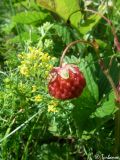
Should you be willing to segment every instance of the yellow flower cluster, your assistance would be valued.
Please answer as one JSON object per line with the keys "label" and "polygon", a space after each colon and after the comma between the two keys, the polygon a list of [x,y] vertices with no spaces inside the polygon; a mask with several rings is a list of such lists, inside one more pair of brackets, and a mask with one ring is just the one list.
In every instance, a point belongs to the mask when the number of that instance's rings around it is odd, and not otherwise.
{"label": "yellow flower cluster", "polygon": [[38,49],[30,47],[29,49],[29,53],[22,53],[18,55],[18,59],[19,58],[21,63],[19,67],[19,70],[21,74],[27,77],[33,76],[37,75],[38,77],[39,75],[43,77],[47,77],[52,67],[52,62],[56,61],[55,60],[55,58],[48,55],[50,54],[46,53],[43,53],[41,49]]}
{"label": "yellow flower cluster", "polygon": [[29,74],[28,75],[29,71],[28,73],[28,68],[24,63],[20,68],[20,72],[23,76],[24,75],[28,76]]}
{"label": "yellow flower cluster", "polygon": [[58,107],[58,102],[56,101],[51,100],[49,104],[48,105],[48,112],[58,112],[58,111],[56,107],[57,105]]}
{"label": "yellow flower cluster", "polygon": [[39,94],[34,97],[34,100],[37,104],[37,102],[41,102],[43,99],[43,97]]}

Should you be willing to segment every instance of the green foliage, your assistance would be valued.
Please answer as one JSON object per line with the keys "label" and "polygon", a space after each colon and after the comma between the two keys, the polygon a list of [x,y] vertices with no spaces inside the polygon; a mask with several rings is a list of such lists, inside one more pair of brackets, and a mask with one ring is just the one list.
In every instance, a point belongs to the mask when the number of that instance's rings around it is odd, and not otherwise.
{"label": "green foliage", "polygon": [[[37,2],[42,6],[56,13],[62,18],[66,21],[70,18],[70,21],[72,25],[76,28],[78,28],[78,25],[82,17],[82,15],[80,9],[79,2],[76,0],[71,0],[71,4],[69,1],[70,0],[60,0],[62,1],[57,0],[51,1],[47,0],[49,1],[41,0],[43,1],[39,0]],[[77,13],[73,13],[77,11],[78,11]]]}
{"label": "green foliage", "polygon": [[92,56],[90,52],[89,55],[88,55],[84,58],[78,58],[80,59],[76,58],[73,54],[71,57],[72,58],[68,58],[67,56],[67,62],[71,63],[78,64],[78,65],[83,73],[84,73],[84,75],[86,79],[87,86],[89,90],[89,91],[96,101],[98,101],[99,95],[98,87],[96,79],[96,74],[95,76],[96,70],[95,65],[93,61],[94,61]]}
{"label": "green foliage", "polygon": [[[76,0],[72,0],[70,4],[69,1],[70,0],[61,0],[63,1],[56,0],[52,1],[38,0],[36,1],[42,6],[46,8],[51,11],[56,13],[66,21],[68,20],[70,24],[78,30],[81,34],[85,34],[92,30],[92,29],[98,22],[101,18],[100,16],[95,14],[91,16],[86,20],[85,19],[85,23],[82,23],[83,20],[84,22],[84,16],[81,11],[83,9],[81,9],[78,1]],[[103,12],[105,10],[105,6],[101,5],[100,7],[99,5],[100,11],[101,12]]]}
{"label": "green foliage", "polygon": [[44,20],[44,19],[49,15],[41,12],[33,11],[32,12],[30,11],[26,12],[21,12],[12,17],[14,22],[20,24],[18,23],[23,24],[32,24],[39,21],[40,22]]}
{"label": "green foliage", "polygon": [[[63,62],[72,63],[78,66],[85,76],[86,82],[86,87],[81,96],[75,99],[63,101],[55,99],[49,95],[47,86],[50,77],[48,76],[50,71],[53,66],[58,66],[61,54],[66,45],[73,41],[78,39],[95,40],[99,45],[100,56],[105,62],[116,85],[119,80],[119,73],[120,69],[119,60],[119,54],[113,46],[113,37],[110,32],[110,28],[106,22],[98,15],[83,11],[86,7],[98,10],[103,13],[114,22],[119,37],[119,1],[113,2],[114,6],[109,7],[109,1],[102,3],[99,1],[90,1],[66,0],[37,0],[37,4],[34,0],[8,0],[4,1],[0,1],[0,109],[0,160],[52,160],[76,160],[80,159],[87,160],[94,160],[96,155],[103,156],[113,155],[114,133],[114,122],[115,114],[117,110],[115,102],[115,96],[108,81],[98,65],[98,58],[95,52],[90,45],[80,44],[70,48]],[[113,58],[110,64],[111,56]]]}

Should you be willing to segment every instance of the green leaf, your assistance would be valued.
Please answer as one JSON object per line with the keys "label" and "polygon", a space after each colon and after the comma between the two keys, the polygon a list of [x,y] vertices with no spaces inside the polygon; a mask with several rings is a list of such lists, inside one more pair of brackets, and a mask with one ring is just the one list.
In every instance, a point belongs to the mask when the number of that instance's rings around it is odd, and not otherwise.
{"label": "green leaf", "polygon": [[113,115],[117,109],[115,106],[115,97],[112,91],[108,96],[108,97],[105,98],[105,99],[99,108],[97,108],[95,112],[94,112],[92,116],[95,117],[102,118]]}
{"label": "green leaf", "polygon": [[28,10],[32,9],[37,10],[39,10],[39,6],[36,4],[34,0],[30,0],[29,2],[29,6],[28,3],[28,1],[27,0],[23,1],[25,0],[21,1],[22,0],[19,1],[14,3],[14,6],[19,9],[19,8],[23,7],[27,9]]}
{"label": "green leaf", "polygon": [[81,59],[80,65],[79,65],[83,72],[86,80],[87,86],[92,96],[94,97],[97,102],[99,97],[99,92],[97,83],[96,82],[96,74],[95,76],[96,69],[94,64],[94,60],[93,59],[92,54],[88,54],[85,58],[86,59]]}
{"label": "green leaf", "polygon": [[[57,14],[67,22],[67,20],[69,20],[71,25],[78,30],[81,34],[85,34],[90,31],[91,31],[94,26],[98,23],[101,18],[102,17],[97,14],[94,14],[90,16],[87,20],[86,19],[84,24],[80,23],[83,19],[83,15],[80,10],[81,10],[80,8],[79,1],[77,0],[70,0],[72,1],[66,0],[53,0],[55,1],[47,0],[37,0],[38,3],[43,7],[51,11],[56,13]],[[105,9],[105,5],[100,5],[99,8],[100,8],[99,11],[100,12],[104,13]]]}
{"label": "green leaf", "polygon": [[59,24],[56,24],[53,26],[57,33],[59,37],[61,37],[64,43],[68,44],[69,43],[72,41],[72,37],[69,27]]}
{"label": "green leaf", "polygon": [[7,34],[9,34],[16,25],[16,23],[11,20],[9,24],[6,25],[3,29],[3,31]]}
{"label": "green leaf", "polygon": [[[79,25],[79,32],[83,34],[83,35],[92,30],[94,26],[98,23],[101,18],[101,16],[99,16],[99,15],[95,13],[95,14],[92,15],[88,17],[87,21],[86,19],[84,23]],[[102,4],[99,6],[98,12],[102,13],[103,15],[106,9],[106,6]],[[92,14],[90,12],[87,13]]]}
{"label": "green leaf", "polygon": [[72,101],[72,102],[75,106],[72,112],[73,119],[76,125],[76,127],[79,131],[81,137],[82,136],[84,135],[84,131],[91,133],[92,133],[102,125],[108,121],[113,115],[116,111],[117,110],[115,106],[115,104],[113,92],[111,92],[107,98],[107,95],[101,105],[97,108],[96,109],[97,105],[94,100],[94,99],[89,92],[87,88],[86,88],[84,92],[81,96],[81,97],[77,99]]}
{"label": "green leaf", "polygon": [[11,41],[15,43],[21,41],[19,40],[24,41],[33,40],[31,41],[36,42],[38,39],[39,37],[40,36],[34,33],[30,33],[32,34],[30,36],[29,32],[24,32],[16,36],[9,41]]}
{"label": "green leaf", "polygon": [[75,122],[76,126],[78,129],[81,135],[83,131],[86,130],[86,126],[88,127],[87,130],[90,127],[87,125],[89,121],[89,116],[94,112],[96,108],[96,104],[94,99],[91,95],[88,89],[86,88],[80,97],[80,98],[73,100],[72,102],[75,106],[72,112],[72,115]]}
{"label": "green leaf", "polygon": [[72,1],[66,0],[53,0],[55,1],[47,0],[37,0],[38,3],[43,7],[51,11],[56,13],[57,14],[66,21],[70,18],[70,21],[71,25],[75,27],[76,28],[78,28],[78,25],[81,20],[82,16],[83,16],[80,10],[79,1],[77,0],[70,0]]}
{"label": "green leaf", "polygon": [[22,12],[18,13],[14,16],[13,17],[13,21],[17,23],[26,24],[30,24],[35,22],[45,20],[43,19],[47,18],[48,14],[42,12],[32,11],[28,11],[26,12]]}
{"label": "green leaf", "polygon": [[112,92],[107,96],[106,96],[101,105],[90,115],[89,116],[89,121],[88,119],[89,123],[87,124],[86,125],[86,130],[90,132],[90,131],[94,131],[100,127],[109,120],[113,117],[113,115],[117,110],[117,108],[115,106],[115,98],[113,94],[113,92]]}
{"label": "green leaf", "polygon": [[58,130],[57,127],[58,124],[54,121],[53,120],[50,124],[49,128],[47,129],[51,132],[49,133],[56,134]]}

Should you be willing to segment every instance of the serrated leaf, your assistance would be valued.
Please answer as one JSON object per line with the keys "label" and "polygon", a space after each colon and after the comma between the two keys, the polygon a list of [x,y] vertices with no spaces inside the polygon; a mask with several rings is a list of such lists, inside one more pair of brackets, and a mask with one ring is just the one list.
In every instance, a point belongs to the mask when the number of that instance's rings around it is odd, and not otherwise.
{"label": "serrated leaf", "polygon": [[79,98],[72,101],[72,102],[75,106],[75,107],[72,112],[73,119],[74,119],[76,126],[79,130],[82,135],[82,132],[86,129],[86,125],[88,124],[89,119],[89,115],[93,114],[91,113],[94,112],[96,108],[96,104],[94,99],[91,95],[87,87]]}
{"label": "serrated leaf", "polygon": [[65,56],[64,61],[69,64],[69,63],[72,64],[79,65],[80,61],[81,60],[73,55],[71,57]]}
{"label": "serrated leaf", "polygon": [[111,92],[108,97],[106,97],[104,101],[99,108],[98,107],[94,113],[93,112],[93,117],[103,118],[107,116],[111,116],[114,112],[115,114],[115,112],[117,108],[115,106],[115,97],[113,93],[114,92]]}
{"label": "serrated leaf", "polygon": [[84,58],[86,59],[81,59],[80,65],[79,65],[83,72],[87,83],[87,86],[91,94],[95,99],[97,101],[98,101],[99,93],[98,86],[95,79],[96,77],[95,75],[96,69],[95,67],[93,58],[91,54],[88,55]]}
{"label": "serrated leaf", "polygon": [[13,17],[13,21],[16,23],[27,24],[31,24],[35,22],[44,20],[48,15],[48,14],[42,12],[32,11],[28,11],[26,12],[22,12],[18,13],[14,16]]}
{"label": "serrated leaf", "polygon": [[[108,94],[110,92],[111,88],[111,87],[108,81],[102,71],[100,69],[99,74],[99,78],[98,76],[99,80],[99,84],[98,82],[99,86],[99,91],[100,99],[103,95],[104,94]],[[118,84],[119,78],[120,68],[117,61],[116,61],[114,58],[111,66],[110,69],[110,74],[113,80],[116,85]],[[105,62],[106,64],[109,63],[109,59],[108,58]]]}
{"label": "serrated leaf", "polygon": [[72,37],[70,32],[69,27],[59,24],[56,24],[55,23],[54,28],[59,36],[60,37],[62,38],[63,42],[67,44],[71,42],[72,41]]}
{"label": "serrated leaf", "polygon": [[76,126],[80,133],[80,135],[81,137],[84,133],[84,131],[89,132],[93,132],[107,121],[111,118],[116,111],[117,110],[115,106],[115,104],[113,92],[111,92],[109,96],[105,98],[99,108],[95,108],[97,107],[97,104],[95,102],[93,97],[91,97],[91,95],[87,89],[86,89],[80,98],[72,101],[75,106],[75,108],[73,110],[72,115],[75,122]]}

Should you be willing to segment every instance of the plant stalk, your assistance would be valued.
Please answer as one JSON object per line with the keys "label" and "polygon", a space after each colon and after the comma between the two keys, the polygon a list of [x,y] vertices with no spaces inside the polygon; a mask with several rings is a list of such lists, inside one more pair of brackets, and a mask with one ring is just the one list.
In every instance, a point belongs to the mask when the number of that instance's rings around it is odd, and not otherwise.
{"label": "plant stalk", "polygon": [[69,48],[78,43],[82,43],[91,45],[92,47],[93,45],[91,42],[83,40],[77,40],[75,41],[74,41],[68,44],[64,50],[60,59],[60,68],[62,66],[63,60]]}
{"label": "plant stalk", "polygon": [[120,43],[118,39],[118,37],[116,33],[115,28],[112,22],[112,21],[102,14],[100,12],[89,9],[85,9],[85,11],[86,11],[97,14],[101,17],[110,25],[112,34],[113,34],[114,38],[114,44],[116,47],[118,52],[120,52]]}

